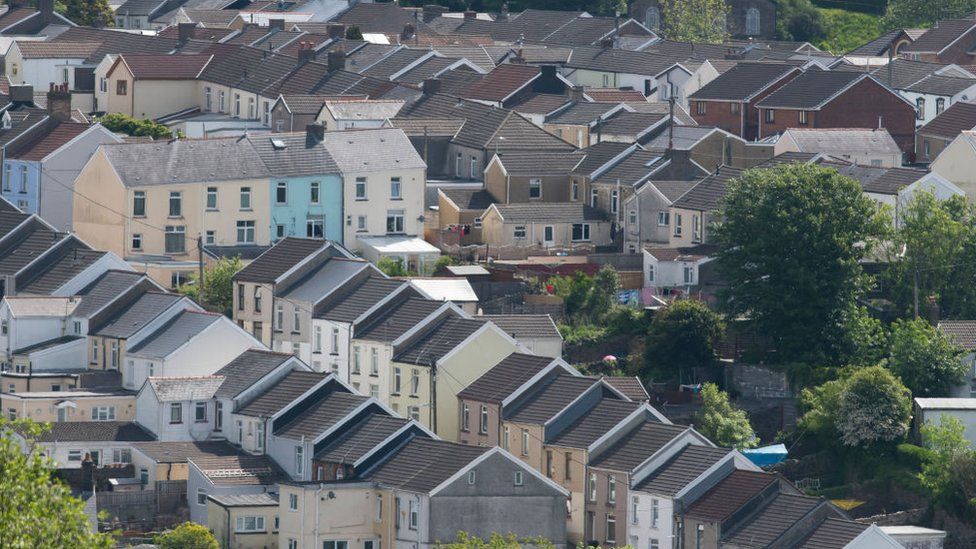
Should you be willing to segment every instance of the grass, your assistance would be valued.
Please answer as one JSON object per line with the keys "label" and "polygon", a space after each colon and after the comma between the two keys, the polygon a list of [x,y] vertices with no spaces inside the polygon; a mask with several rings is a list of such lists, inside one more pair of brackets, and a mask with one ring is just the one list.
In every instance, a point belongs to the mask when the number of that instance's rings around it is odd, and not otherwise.
{"label": "grass", "polygon": [[876,38],[883,34],[880,17],[876,15],[848,11],[840,9],[817,8],[823,16],[827,37],[815,45],[820,48],[836,54],[842,54]]}

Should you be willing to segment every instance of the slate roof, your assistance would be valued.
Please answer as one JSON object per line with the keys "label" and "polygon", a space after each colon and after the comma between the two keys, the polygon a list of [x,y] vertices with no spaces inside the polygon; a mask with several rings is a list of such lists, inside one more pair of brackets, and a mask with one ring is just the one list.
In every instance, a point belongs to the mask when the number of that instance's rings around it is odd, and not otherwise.
{"label": "slate roof", "polygon": [[646,98],[640,91],[611,88],[587,88],[585,92],[593,101],[601,103],[641,102],[646,102]]}
{"label": "slate roof", "polygon": [[517,112],[528,114],[546,115],[569,103],[571,99],[567,95],[557,94],[533,93],[529,97],[515,105],[511,108]]}
{"label": "slate roof", "polygon": [[818,526],[803,540],[797,545],[797,549],[843,549],[852,541],[866,530],[870,525],[833,517],[829,517]]}
{"label": "slate roof", "polygon": [[866,192],[873,192],[883,194],[890,194],[895,195],[903,188],[914,183],[922,178],[928,173],[924,170],[909,168],[902,168],[891,168],[883,171],[881,175],[869,181],[862,182],[862,189]]}
{"label": "slate roof", "polygon": [[541,424],[546,422],[594,384],[592,379],[584,378],[566,374],[556,376],[540,389],[531,393],[527,398],[523,405],[512,411],[506,411],[506,420],[523,423],[536,423]]}
{"label": "slate roof", "polygon": [[353,463],[409,422],[406,419],[377,414],[372,414],[354,424],[344,428],[342,435],[329,444],[315,455],[315,459],[332,463]]}
{"label": "slate roof", "polygon": [[268,171],[276,177],[288,177],[327,174],[339,174],[339,169],[336,163],[322,143],[316,140],[314,136],[303,132],[256,134],[247,137],[254,150],[266,166]]}
{"label": "slate roof", "polygon": [[822,152],[838,154],[880,154],[899,155],[901,151],[897,144],[886,129],[856,128],[840,128],[808,129],[790,128],[785,131],[781,139],[789,138],[802,152]]}
{"label": "slate roof", "polygon": [[322,434],[359,406],[368,400],[366,396],[337,391],[333,391],[307,408],[286,424],[275,429],[274,436],[298,440],[304,437],[313,439]]}
{"label": "slate roof", "polygon": [[85,288],[78,292],[82,299],[74,312],[76,316],[84,318],[90,316],[109,303],[114,300],[127,290],[146,278],[143,273],[115,270],[108,270]]}
{"label": "slate roof", "polygon": [[193,457],[189,458],[211,482],[218,486],[225,485],[274,485],[289,478],[268,455],[253,455],[239,452],[233,455],[210,457]]}
{"label": "slate roof", "polygon": [[99,442],[103,441],[122,442],[133,442],[154,441],[153,435],[134,422],[110,421],[71,421],[50,423],[50,429],[36,438],[37,442]]}
{"label": "slate roof", "polygon": [[[873,70],[872,74],[880,81],[895,89],[905,89],[931,75],[946,68],[943,64],[899,58],[894,58],[892,62],[883,67]],[[857,72],[863,74],[863,68]]]}
{"label": "slate roof", "polygon": [[169,53],[178,46],[178,40],[106,29],[97,29],[89,27],[76,26],[68,29],[55,38],[50,42],[77,42],[96,43],[100,45],[86,57],[85,63],[97,64],[102,61],[106,55],[113,55],[131,53],[153,53],[162,54]]}
{"label": "slate roof", "polygon": [[506,171],[512,175],[569,175],[586,154],[580,151],[561,153],[554,153],[543,155],[533,153],[515,154],[507,154],[499,158]]}
{"label": "slate roof", "polygon": [[493,196],[487,190],[481,189],[474,190],[470,189],[439,189],[439,192],[443,194],[461,210],[470,210],[483,211],[495,201]]}
{"label": "slate roof", "polygon": [[939,137],[949,140],[953,139],[963,131],[976,128],[976,103],[958,101],[953,103],[944,111],[938,115],[932,120],[917,130],[918,135]]}
{"label": "slate roof", "polygon": [[164,0],[128,0],[117,8],[117,13],[121,14],[125,14],[133,16],[148,16],[164,5]]}
{"label": "slate roof", "polygon": [[377,62],[360,71],[360,74],[376,78],[389,79],[394,74],[402,70],[408,66],[419,61],[424,57],[430,54],[428,50],[403,48],[392,52],[388,55]]}
{"label": "slate roof", "polygon": [[305,301],[315,303],[355,275],[366,270],[370,269],[370,262],[359,259],[331,258],[304,276],[286,289],[279,290],[279,295],[293,303]]}
{"label": "slate roof", "polygon": [[866,76],[859,73],[810,70],[798,76],[757,103],[757,107],[766,108],[815,109],[820,107],[834,96]]}
{"label": "slate roof", "polygon": [[743,524],[725,536],[723,541],[743,547],[765,547],[774,541],[801,518],[823,502],[821,499],[799,495],[780,493]]}
{"label": "slate roof", "polygon": [[749,500],[764,490],[771,484],[777,481],[777,477],[773,474],[760,471],[737,470],[733,471],[690,505],[686,512],[687,516],[718,522],[723,521],[737,511]]}
{"label": "slate roof", "polygon": [[149,377],[147,381],[155,392],[160,402],[185,401],[205,401],[213,398],[215,393],[223,381],[222,376],[198,376],[196,377]]}
{"label": "slate roof", "polygon": [[688,445],[678,452],[670,459],[637,485],[635,490],[658,494],[671,495],[675,494],[706,470],[732,451],[728,449],[694,445]]}
{"label": "slate roof", "polygon": [[337,290],[334,299],[331,295],[319,306],[315,317],[332,321],[350,323],[405,284],[402,280],[389,279],[376,276],[371,276],[362,281]]}
{"label": "slate roof", "polygon": [[490,403],[500,403],[522,385],[553,362],[554,358],[518,353],[512,353],[505,358],[459,392],[458,397],[464,399]]}
{"label": "slate roof", "polygon": [[207,328],[223,319],[223,315],[215,313],[185,310],[175,316],[168,322],[154,331],[151,335],[126,350],[127,354],[143,357],[165,358],[196,337]]}
{"label": "slate roof", "polygon": [[640,403],[610,398],[603,398],[598,404],[569,426],[560,432],[550,443],[554,445],[584,449],[601,437],[640,407]]}
{"label": "slate roof", "polygon": [[189,459],[198,459],[216,456],[232,456],[237,454],[239,450],[225,441],[182,442],[172,441],[146,442],[134,443],[132,447],[138,450],[157,463],[184,463]]}
{"label": "slate roof", "polygon": [[610,141],[603,141],[581,150],[586,153],[586,157],[575,169],[573,173],[589,175],[620,154],[631,145],[627,143],[614,142]]}
{"label": "slate roof", "polygon": [[510,64],[503,64],[497,66],[480,80],[461,92],[461,97],[489,101],[501,101],[525,86],[531,81],[540,75],[540,69],[534,65]]}
{"label": "slate roof", "polygon": [[494,204],[505,223],[543,223],[547,222],[566,223],[572,223],[584,221],[607,221],[602,213],[598,210],[580,202],[568,202],[564,203],[552,202],[540,202],[541,203]]}
{"label": "slate roof", "polygon": [[466,445],[440,440],[417,437],[412,439],[398,451],[363,475],[364,479],[405,490],[424,493],[432,490],[490,449],[486,447]]}
{"label": "slate roof", "polygon": [[548,116],[544,122],[547,124],[589,125],[596,122],[600,117],[605,115],[617,107],[617,104],[586,102],[575,102],[570,106]]}
{"label": "slate roof", "polygon": [[902,48],[901,53],[937,53],[941,51],[974,27],[976,27],[976,22],[971,18],[966,19],[956,19],[940,20],[931,28],[912,43]]}
{"label": "slate roof", "polygon": [[320,382],[327,376],[319,372],[292,371],[268,389],[239,409],[237,413],[244,415],[256,417],[265,417],[273,415]]}
{"label": "slate roof", "polygon": [[947,336],[954,345],[964,350],[976,350],[976,321],[970,320],[941,320],[938,324],[938,330]]}
{"label": "slate roof", "polygon": [[649,458],[669,442],[688,429],[684,426],[666,424],[654,421],[645,420],[636,427],[631,429],[615,443],[596,456],[591,456],[589,466],[617,471],[630,472]]}
{"label": "slate roof", "polygon": [[646,180],[652,173],[660,168],[659,161],[663,159],[662,153],[643,150],[636,150],[619,161],[607,170],[601,172],[599,176],[592,178],[592,182],[612,184],[618,181],[623,185],[636,185]]}
{"label": "slate roof", "polygon": [[635,138],[667,117],[667,115],[662,113],[653,113],[621,112],[613,116],[607,120],[599,123],[597,132],[609,135],[625,136]]}
{"label": "slate roof", "polygon": [[[39,255],[45,252],[63,237],[51,229],[37,218],[32,218],[23,225],[14,233],[8,232],[9,239],[0,246],[0,274],[14,274],[28,264],[37,259]],[[7,214],[12,221],[19,219],[23,220],[19,214]]]}
{"label": "slate roof", "polygon": [[212,375],[224,377],[220,387],[215,391],[214,396],[220,398],[233,398],[252,386],[287,360],[291,359],[294,355],[258,349],[249,349],[236,357]]}
{"label": "slate roof", "polygon": [[939,95],[951,97],[966,90],[976,85],[976,79],[968,78],[962,78],[938,75],[930,75],[904,89],[907,91],[935,95]]}
{"label": "slate roof", "polygon": [[123,184],[131,187],[181,183],[214,182],[243,179],[260,179],[270,177],[270,172],[258,156],[248,140],[237,138],[213,138],[209,139],[185,139],[139,143],[102,144],[101,149],[119,176]]}
{"label": "slate roof", "polygon": [[117,63],[124,63],[136,79],[143,80],[192,80],[198,78],[209,62],[215,57],[211,54],[169,55],[150,54],[126,54],[119,56]]}
{"label": "slate roof", "polygon": [[26,142],[19,143],[14,151],[9,154],[9,158],[30,161],[42,161],[46,156],[60,148],[91,127],[91,125],[66,121],[56,122],[56,123],[46,131],[34,132]]}
{"label": "slate roof", "polygon": [[546,314],[496,314],[492,315],[483,315],[482,318],[489,320],[503,331],[517,340],[541,338],[562,338],[550,315]]}
{"label": "slate roof", "polygon": [[669,131],[663,131],[650,140],[643,144],[644,148],[662,152],[666,151],[669,146],[669,138],[673,143],[673,148],[680,150],[690,150],[704,139],[716,131],[716,128],[705,126],[693,126],[675,125],[669,135]]}
{"label": "slate roof", "polygon": [[676,261],[697,261],[715,255],[718,250],[717,246],[709,244],[701,244],[696,246],[684,247],[655,247],[651,245],[645,247],[646,251],[659,261],[671,262]]}
{"label": "slate roof", "polygon": [[435,327],[427,331],[421,336],[399,351],[394,360],[402,363],[429,366],[433,366],[448,353],[486,324],[483,320],[465,319],[452,316],[448,317],[436,323]]}
{"label": "slate roof", "polygon": [[38,351],[54,348],[61,345],[82,339],[83,339],[83,336],[77,335],[65,335],[23,347],[19,349],[15,349],[11,351],[11,355],[24,355]]}
{"label": "slate roof", "polygon": [[410,297],[399,301],[384,308],[380,315],[372,319],[367,324],[356,327],[355,334],[356,339],[391,342],[410,329],[443,305],[439,302],[415,297]]}
{"label": "slate roof", "polygon": [[362,33],[401,33],[406,25],[412,24],[417,32],[427,32],[427,26],[423,21],[416,18],[413,12],[404,9],[394,3],[358,3],[338,17],[333,21],[344,24],[348,27],[358,27]]}
{"label": "slate roof", "polygon": [[141,329],[168,308],[184,297],[180,295],[153,291],[144,293],[135,301],[120,311],[114,314],[99,325],[90,329],[91,335],[124,339],[129,337]]}
{"label": "slate roof", "polygon": [[677,60],[668,56],[657,55],[642,51],[633,51],[616,48],[588,47],[573,48],[572,55],[566,63],[568,68],[586,69],[604,72],[608,72],[654,76],[672,65]]}
{"label": "slate roof", "polygon": [[234,280],[259,283],[271,283],[308,256],[317,251],[327,244],[324,240],[292,237],[285,237],[245,267],[234,276]]}
{"label": "slate roof", "polygon": [[107,253],[93,250],[77,238],[72,236],[68,241],[60,243],[57,249],[53,250],[18,274],[16,281],[16,286],[19,293],[44,295],[53,293],[87,269]]}
{"label": "slate roof", "polygon": [[625,396],[636,402],[640,402],[649,400],[649,395],[646,389],[641,382],[639,378],[627,376],[604,376],[602,379]]}
{"label": "slate roof", "polygon": [[394,100],[364,100],[360,101],[344,100],[327,100],[325,106],[336,119],[365,120],[384,120],[395,116],[404,104],[404,101]]}
{"label": "slate roof", "polygon": [[[349,130],[329,134],[324,142],[326,148],[342,172],[364,172],[394,170],[421,169],[427,166],[402,130],[392,129]],[[383,155],[377,155],[374,151],[383,151]]]}
{"label": "slate roof", "polygon": [[339,96],[308,94],[289,94],[281,96],[290,111],[295,114],[317,115],[327,99],[338,97]]}
{"label": "slate roof", "polygon": [[678,208],[705,211],[712,211],[717,209],[724,198],[728,181],[740,176],[743,170],[722,165],[717,172],[704,178],[696,185],[690,189],[673,203],[674,207]]}
{"label": "slate roof", "polygon": [[15,41],[24,59],[60,58],[63,59],[84,59],[101,46],[99,42],[72,42],[59,40],[57,41]]}
{"label": "slate roof", "polygon": [[39,13],[36,9],[27,7],[11,8],[8,4],[8,9],[1,14],[0,15],[0,30],[3,30],[7,28],[23,21],[29,17]]}
{"label": "slate roof", "polygon": [[696,100],[746,101],[770,85],[780,80],[792,71],[798,69],[793,65],[770,63],[756,63],[744,62],[735,65],[689,96],[689,99]]}
{"label": "slate roof", "polygon": [[879,37],[853,49],[846,55],[853,56],[865,56],[874,57],[883,55],[890,47],[893,41],[905,31],[902,29],[893,29]]}

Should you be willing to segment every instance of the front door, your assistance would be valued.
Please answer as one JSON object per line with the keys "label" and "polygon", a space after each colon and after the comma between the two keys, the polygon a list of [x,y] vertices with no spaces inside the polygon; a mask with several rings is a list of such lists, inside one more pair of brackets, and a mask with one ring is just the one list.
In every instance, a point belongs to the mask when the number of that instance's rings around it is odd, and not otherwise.
{"label": "front door", "polygon": [[550,247],[555,244],[554,239],[554,226],[544,226],[544,247]]}

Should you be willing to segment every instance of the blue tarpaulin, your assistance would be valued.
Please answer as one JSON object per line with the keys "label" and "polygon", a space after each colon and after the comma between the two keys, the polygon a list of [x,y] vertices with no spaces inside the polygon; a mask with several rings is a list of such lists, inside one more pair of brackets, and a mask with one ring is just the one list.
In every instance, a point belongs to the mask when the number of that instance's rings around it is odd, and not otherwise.
{"label": "blue tarpaulin", "polygon": [[787,457],[787,450],[784,444],[778,444],[752,449],[742,450],[742,454],[749,458],[755,464],[760,467],[773,465],[782,461]]}

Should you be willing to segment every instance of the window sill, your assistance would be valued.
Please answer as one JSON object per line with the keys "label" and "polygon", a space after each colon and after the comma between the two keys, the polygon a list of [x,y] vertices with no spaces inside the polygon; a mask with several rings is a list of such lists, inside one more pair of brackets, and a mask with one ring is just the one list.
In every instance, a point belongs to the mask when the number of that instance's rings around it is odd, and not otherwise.
{"label": "window sill", "polygon": [[239,211],[244,212],[251,212],[254,210],[251,208],[240,208]]}
{"label": "window sill", "polygon": [[205,211],[208,212],[219,212],[220,210],[216,208],[206,208]]}
{"label": "window sill", "polygon": [[364,202],[369,200],[366,198],[355,198],[354,200],[357,202]]}
{"label": "window sill", "polygon": [[169,425],[181,425],[184,423],[182,422],[170,422]]}
{"label": "window sill", "polygon": [[168,218],[166,219],[177,219],[181,220],[185,218],[181,215],[179,215],[175,216],[171,215],[166,217]]}
{"label": "window sill", "polygon": [[401,197],[395,197],[397,198],[391,197],[390,200],[393,201],[402,201],[405,200]]}
{"label": "window sill", "polygon": [[198,424],[207,424],[208,422],[208,420],[197,420],[193,423]]}

